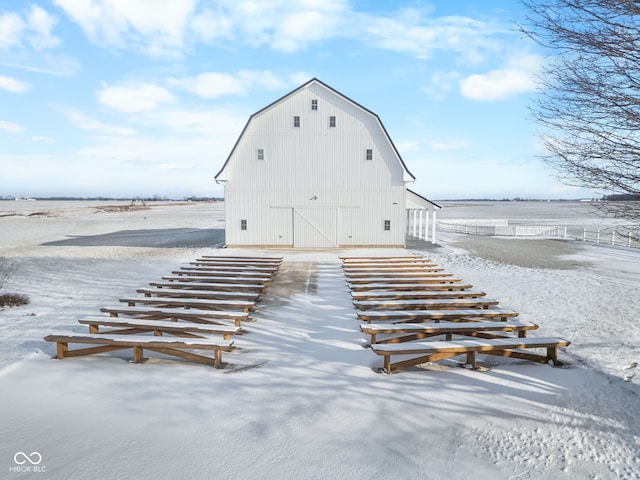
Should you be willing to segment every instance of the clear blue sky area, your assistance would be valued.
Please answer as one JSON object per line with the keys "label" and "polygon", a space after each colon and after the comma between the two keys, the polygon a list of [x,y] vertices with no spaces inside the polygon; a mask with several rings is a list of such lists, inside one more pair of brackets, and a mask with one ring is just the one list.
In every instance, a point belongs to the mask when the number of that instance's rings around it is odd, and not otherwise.
{"label": "clear blue sky area", "polygon": [[0,3],[0,196],[163,196],[174,198],[223,195],[213,178],[225,160],[250,115],[314,77],[378,114],[416,181],[410,188],[432,199],[477,198],[574,198],[594,196],[592,192],[563,186],[538,157],[543,151],[527,107],[536,94],[536,78],[548,54],[514,29],[525,14],[519,2],[511,0],[412,1],[354,0],[134,0],[44,0]]}

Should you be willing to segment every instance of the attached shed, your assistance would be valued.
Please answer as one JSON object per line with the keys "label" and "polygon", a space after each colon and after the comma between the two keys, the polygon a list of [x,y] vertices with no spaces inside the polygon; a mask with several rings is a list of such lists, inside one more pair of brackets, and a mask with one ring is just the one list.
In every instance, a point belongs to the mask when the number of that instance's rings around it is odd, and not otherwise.
{"label": "attached shed", "polygon": [[436,243],[436,237],[437,213],[442,207],[436,203],[407,188],[406,206],[407,210],[407,235],[433,243]]}
{"label": "attached shed", "polygon": [[226,242],[228,246],[323,248],[366,246],[404,246],[407,229],[407,184],[414,180],[378,116],[319,80],[314,78],[251,116],[223,166],[216,176],[216,181],[225,183]]}

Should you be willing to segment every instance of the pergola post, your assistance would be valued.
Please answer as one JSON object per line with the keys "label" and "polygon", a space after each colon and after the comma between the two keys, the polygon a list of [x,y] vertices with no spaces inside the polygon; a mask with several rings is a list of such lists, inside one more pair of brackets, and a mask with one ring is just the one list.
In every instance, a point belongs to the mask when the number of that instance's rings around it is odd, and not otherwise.
{"label": "pergola post", "polygon": [[425,209],[425,232],[424,237],[425,241],[428,241],[429,239],[429,219],[430,221],[429,209]]}
{"label": "pergola post", "polygon": [[417,235],[417,209],[413,209],[413,236],[416,237]]}
{"label": "pergola post", "polygon": [[434,245],[436,242],[436,224],[437,226],[436,218],[436,214],[437,212],[434,208],[432,218],[432,230],[431,241]]}

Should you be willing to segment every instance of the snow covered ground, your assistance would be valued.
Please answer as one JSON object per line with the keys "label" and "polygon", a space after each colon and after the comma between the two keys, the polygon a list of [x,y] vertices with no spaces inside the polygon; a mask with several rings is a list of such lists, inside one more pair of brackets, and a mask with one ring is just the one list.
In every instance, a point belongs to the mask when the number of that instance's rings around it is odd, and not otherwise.
{"label": "snow covered ground", "polygon": [[[640,365],[638,312],[640,308],[640,252],[551,240],[496,239],[447,234],[439,247],[412,241],[406,250],[272,251],[222,249],[224,224],[222,204],[155,205],[145,210],[106,213],[87,203],[0,202],[0,264],[7,274],[1,290],[30,295],[28,306],[0,310],[0,478],[111,479],[424,479],[550,479],[640,479]],[[400,254],[418,251],[540,327],[533,335],[565,337],[573,343],[559,355],[566,365],[560,368],[495,357],[482,357],[486,372],[468,370],[449,360],[440,372],[416,368],[388,376],[374,372],[382,360],[365,348],[337,255]],[[42,341],[45,334],[87,330],[76,321],[91,314],[200,255],[214,254],[283,255],[285,262],[243,336],[236,338],[237,351],[223,357],[233,365],[226,370],[154,357],[142,365],[130,363],[130,351],[55,361],[55,345]]]}

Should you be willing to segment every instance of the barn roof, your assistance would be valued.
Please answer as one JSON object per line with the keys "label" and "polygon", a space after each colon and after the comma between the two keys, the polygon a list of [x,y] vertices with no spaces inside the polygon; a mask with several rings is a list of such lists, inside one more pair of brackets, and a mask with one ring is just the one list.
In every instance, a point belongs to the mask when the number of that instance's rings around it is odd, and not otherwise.
{"label": "barn roof", "polygon": [[319,85],[339,96],[345,100],[373,117],[379,125],[386,138],[400,162],[402,166],[405,176],[409,177],[409,182],[415,180],[415,176],[408,170],[405,163],[383,124],[378,115],[314,77],[310,80],[292,91],[276,100],[270,104],[251,115],[221,169],[215,176],[215,180],[217,181],[227,166],[235,151],[240,141],[252,120],[264,112],[268,110],[288,97],[313,84]]}
{"label": "barn roof", "polygon": [[406,208],[433,209],[440,209],[443,207],[436,203],[417,193],[407,188],[406,204]]}

